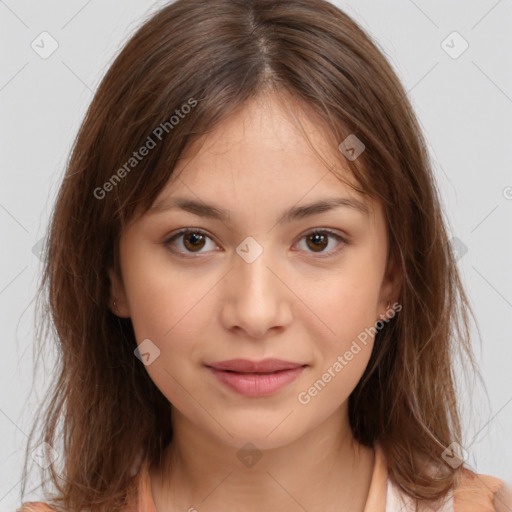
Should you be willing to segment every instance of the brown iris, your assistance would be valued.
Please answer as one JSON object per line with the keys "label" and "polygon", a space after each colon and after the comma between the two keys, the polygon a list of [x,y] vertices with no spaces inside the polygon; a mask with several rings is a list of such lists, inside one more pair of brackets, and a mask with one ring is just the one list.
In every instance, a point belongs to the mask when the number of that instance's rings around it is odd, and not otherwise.
{"label": "brown iris", "polygon": [[191,234],[186,234],[183,238],[184,245],[187,249],[192,251],[196,249],[200,250],[204,247],[205,241],[205,236],[199,233],[189,233]]}
{"label": "brown iris", "polygon": [[[320,233],[315,233],[315,234],[308,236],[307,239],[308,246],[316,252],[320,252],[322,250],[327,246],[328,242],[328,235]],[[309,243],[312,242],[312,245]]]}

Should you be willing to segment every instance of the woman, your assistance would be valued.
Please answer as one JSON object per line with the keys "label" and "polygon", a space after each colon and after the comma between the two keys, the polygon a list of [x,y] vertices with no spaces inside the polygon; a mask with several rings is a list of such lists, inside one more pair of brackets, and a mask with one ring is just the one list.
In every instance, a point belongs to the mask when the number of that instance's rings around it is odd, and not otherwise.
{"label": "woman", "polygon": [[[452,372],[457,350],[473,365],[468,326],[470,310],[447,239],[442,211],[422,134],[402,86],[376,44],[344,13],[326,1],[176,0],[151,17],[128,42],[103,79],[80,129],[53,214],[43,280],[59,343],[61,364],[44,419],[43,435],[52,481],[58,491],[46,503],[27,503],[19,510],[150,510],[373,510],[474,510],[499,510],[508,505],[503,481],[465,468],[458,410]],[[63,421],[64,445],[58,450],[57,423]]]}

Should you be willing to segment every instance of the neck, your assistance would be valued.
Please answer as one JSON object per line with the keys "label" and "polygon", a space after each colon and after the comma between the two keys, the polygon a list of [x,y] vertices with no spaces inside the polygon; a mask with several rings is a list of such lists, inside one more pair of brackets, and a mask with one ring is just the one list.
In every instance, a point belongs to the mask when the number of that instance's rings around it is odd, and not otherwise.
{"label": "neck", "polygon": [[226,510],[233,509],[245,512],[254,512],[264,510],[297,511],[305,508],[308,512],[325,511],[363,510],[370,485],[374,459],[373,449],[361,445],[353,438],[348,421],[348,414],[334,414],[321,424],[292,442],[276,448],[259,450],[227,445],[191,423],[173,408],[173,439],[164,452],[161,465],[151,470],[153,497],[158,510]]}

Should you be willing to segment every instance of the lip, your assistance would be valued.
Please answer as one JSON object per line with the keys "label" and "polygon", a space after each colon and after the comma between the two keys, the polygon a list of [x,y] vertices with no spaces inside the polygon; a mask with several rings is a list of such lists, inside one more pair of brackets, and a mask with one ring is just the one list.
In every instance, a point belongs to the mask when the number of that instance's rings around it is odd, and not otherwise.
{"label": "lip", "polygon": [[285,370],[295,369],[299,367],[306,366],[302,363],[298,363],[272,358],[268,358],[261,361],[257,361],[245,359],[234,359],[211,363],[210,363],[205,366],[220,370],[225,370],[242,373],[267,373]]}
{"label": "lip", "polygon": [[217,379],[232,390],[242,395],[255,397],[262,396],[268,396],[278,391],[293,381],[300,375],[307,365],[276,359],[268,359],[261,361],[255,361],[243,359],[232,359],[234,360],[223,361],[212,363],[206,365]]}

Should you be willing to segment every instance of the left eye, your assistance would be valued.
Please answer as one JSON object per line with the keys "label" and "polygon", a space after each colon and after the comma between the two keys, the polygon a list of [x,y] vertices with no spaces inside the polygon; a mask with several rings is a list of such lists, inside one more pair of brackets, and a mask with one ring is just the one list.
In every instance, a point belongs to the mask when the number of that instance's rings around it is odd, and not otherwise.
{"label": "left eye", "polygon": [[[176,251],[181,254],[189,252],[189,254],[206,252],[208,251],[201,251],[207,244],[207,240],[211,241],[215,247],[213,240],[203,231],[199,229],[182,229],[166,241],[163,245],[172,246],[178,239],[182,239],[181,245],[186,249]],[[325,252],[325,248],[329,246],[329,238],[334,239],[338,242],[338,246],[343,243],[346,243],[345,239],[336,233],[326,229],[309,232],[301,237],[300,241],[305,240],[306,245],[314,253],[336,253],[341,249],[338,247]]]}
{"label": "left eye", "polygon": [[[305,239],[307,247],[313,250],[314,253],[322,253],[322,258],[324,253],[336,253],[341,250],[339,246],[344,243],[346,243],[345,239],[339,235],[329,230],[324,229],[310,232],[303,236],[301,240]],[[328,251],[323,251],[329,244],[329,238],[334,238],[338,243],[336,248]]]}

